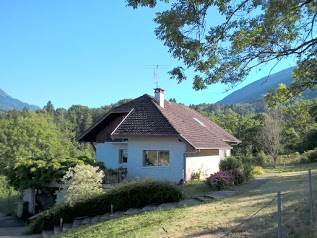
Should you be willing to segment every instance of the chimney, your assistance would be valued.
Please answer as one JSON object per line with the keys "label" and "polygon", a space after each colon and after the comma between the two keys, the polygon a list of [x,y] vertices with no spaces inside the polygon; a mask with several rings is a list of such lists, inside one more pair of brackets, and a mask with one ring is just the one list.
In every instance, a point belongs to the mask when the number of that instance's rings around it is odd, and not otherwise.
{"label": "chimney", "polygon": [[164,107],[164,89],[160,88],[155,88],[154,90],[155,95],[154,99],[157,104],[159,104],[163,109]]}

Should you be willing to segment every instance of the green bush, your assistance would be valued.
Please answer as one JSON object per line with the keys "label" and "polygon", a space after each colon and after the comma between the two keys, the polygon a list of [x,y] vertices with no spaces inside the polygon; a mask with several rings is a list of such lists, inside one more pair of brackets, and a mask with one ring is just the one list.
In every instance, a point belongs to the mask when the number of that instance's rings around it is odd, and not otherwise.
{"label": "green bush", "polygon": [[254,176],[258,176],[264,174],[263,168],[261,166],[257,166],[253,168],[252,175]]}
{"label": "green bush", "polygon": [[18,193],[15,189],[8,184],[8,181],[6,177],[2,175],[0,175],[0,198],[6,198],[13,195],[17,195]]}
{"label": "green bush", "polygon": [[262,166],[262,167],[267,165],[271,163],[272,163],[272,158],[264,153],[262,150],[261,152],[257,154],[254,158],[253,163],[256,166]]}
{"label": "green bush", "polygon": [[219,169],[222,171],[231,170],[235,170],[240,168],[241,166],[241,162],[238,157],[232,156],[228,156],[230,157],[227,157],[220,161],[219,165]]}
{"label": "green bush", "polygon": [[284,155],[282,155],[278,156],[277,163],[277,164],[281,165],[288,164],[293,164],[297,163],[302,162],[301,159],[301,155],[297,152],[295,153]]}
{"label": "green bush", "polygon": [[254,166],[253,166],[251,162],[251,158],[247,157],[244,157],[243,160],[241,172],[243,176],[244,180],[245,181],[249,181],[254,178],[254,175],[252,174]]}
{"label": "green bush", "polygon": [[65,204],[58,205],[42,213],[30,224],[29,228],[31,233],[39,233],[43,230],[48,229],[53,229],[54,225],[58,225],[61,217],[65,223],[71,222],[77,217],[102,215],[111,211],[111,203],[115,211],[124,211],[130,208],[139,208],[151,204],[158,204],[168,202],[176,202],[180,200],[182,196],[181,190],[176,186],[166,181],[156,181],[147,179],[149,180],[138,180],[122,183],[109,190],[103,194],[88,200],[76,203],[72,206]]}
{"label": "green bush", "polygon": [[317,151],[316,149],[314,150],[305,151],[302,155],[302,159],[303,161],[312,162],[317,162]]}
{"label": "green bush", "polygon": [[243,175],[240,170],[241,169],[237,169],[233,171],[234,179],[234,185],[237,185],[243,183],[245,180]]}

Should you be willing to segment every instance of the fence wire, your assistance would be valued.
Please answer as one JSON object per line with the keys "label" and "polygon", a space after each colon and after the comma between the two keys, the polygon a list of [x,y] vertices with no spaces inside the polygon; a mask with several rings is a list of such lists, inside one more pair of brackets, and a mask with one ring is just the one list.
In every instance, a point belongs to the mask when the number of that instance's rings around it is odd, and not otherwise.
{"label": "fence wire", "polygon": [[260,212],[267,207],[276,199],[277,195],[276,194],[272,200],[271,200],[257,211],[249,217],[243,222],[238,225],[223,236],[221,237],[225,237],[229,235],[235,231],[243,225],[247,223],[252,218]]}
{"label": "fence wire", "polygon": [[281,197],[282,196],[286,195],[295,191],[295,189],[297,189],[303,182],[304,184],[305,179],[308,177],[308,173],[304,175],[303,176],[302,180],[289,191],[284,193],[281,193]]}
{"label": "fence wire", "polygon": [[[230,234],[234,232],[239,228],[245,224],[246,224],[255,216],[271,204],[277,197],[277,195],[275,195],[271,200],[258,210],[250,216],[244,221],[235,227],[224,235],[223,234],[222,238],[225,237],[229,236]],[[281,197],[282,196],[289,194],[293,192],[303,184],[305,180],[308,176],[308,172],[307,174],[304,174],[302,179],[301,179],[299,183],[296,184],[290,191],[283,193],[281,193]],[[314,227],[317,231],[317,225],[315,224],[313,224]]]}

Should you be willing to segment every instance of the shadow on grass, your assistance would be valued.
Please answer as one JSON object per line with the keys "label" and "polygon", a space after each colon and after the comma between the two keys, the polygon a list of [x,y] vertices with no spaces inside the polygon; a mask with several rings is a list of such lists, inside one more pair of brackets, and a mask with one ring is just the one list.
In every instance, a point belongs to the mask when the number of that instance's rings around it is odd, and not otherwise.
{"label": "shadow on grass", "polygon": [[[248,210],[255,202],[254,211],[244,218],[236,218],[217,226],[208,226],[184,236],[185,237],[244,237],[277,237],[277,202],[274,194],[278,191],[282,191],[282,215],[282,231],[283,237],[317,237],[316,233],[311,229],[309,220],[310,218],[309,203],[308,178],[305,173],[295,173],[286,174],[289,176],[273,178],[270,183],[261,185],[257,190],[253,190],[237,195],[234,199],[238,204],[241,199],[249,205]],[[315,189],[314,194],[314,200],[315,214],[317,214],[317,192]],[[313,181],[316,189],[317,180],[316,169],[313,174]],[[240,207],[241,212],[247,207]],[[267,194],[273,195],[269,200]]]}

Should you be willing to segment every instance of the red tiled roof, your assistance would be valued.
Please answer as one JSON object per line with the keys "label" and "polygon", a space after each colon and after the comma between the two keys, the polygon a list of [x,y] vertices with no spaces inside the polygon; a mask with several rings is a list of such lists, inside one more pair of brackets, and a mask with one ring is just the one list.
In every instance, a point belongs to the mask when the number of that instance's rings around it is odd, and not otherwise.
{"label": "red tiled roof", "polygon": [[154,135],[177,135],[178,133],[175,129],[158,109],[152,99],[149,95],[144,95],[131,101],[130,101],[129,105],[122,105],[122,107],[126,107],[130,110],[133,109],[131,112],[112,133],[113,136],[120,135]]}
{"label": "red tiled roof", "polygon": [[196,111],[190,108],[173,102],[165,101],[165,106],[166,107],[162,108],[157,105],[157,107],[184,139],[197,149],[228,148],[228,142],[232,142],[239,143],[240,141],[215,123],[211,121]]}
{"label": "red tiled roof", "polygon": [[102,123],[111,113],[125,112],[128,114],[125,118],[111,134],[113,138],[123,137],[127,138],[130,136],[145,136],[154,135],[167,136],[176,135],[181,137],[196,149],[217,149],[230,147],[228,142],[239,143],[240,141],[215,123],[206,118],[191,108],[176,103],[170,102],[165,100],[165,104],[164,108],[160,107],[150,95],[143,95],[110,111],[94,125],[85,132],[79,139],[85,141],[89,138],[85,138],[85,136],[91,133],[94,128],[98,128],[98,124]]}

